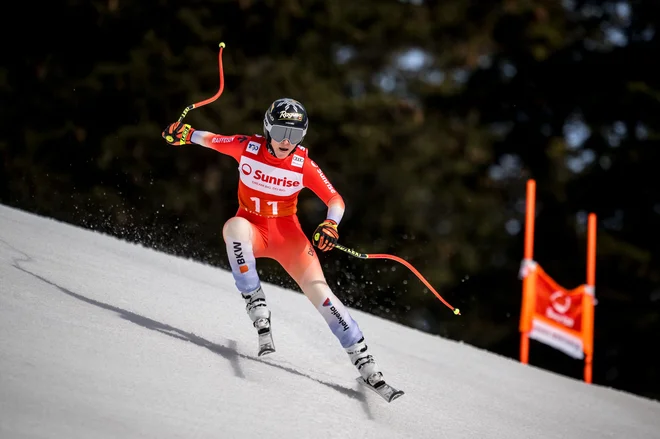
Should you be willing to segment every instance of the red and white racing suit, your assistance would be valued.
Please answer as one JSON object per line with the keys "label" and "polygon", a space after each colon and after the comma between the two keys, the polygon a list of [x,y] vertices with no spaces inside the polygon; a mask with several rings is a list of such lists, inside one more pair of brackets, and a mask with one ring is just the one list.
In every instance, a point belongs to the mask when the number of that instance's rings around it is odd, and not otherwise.
{"label": "red and white racing suit", "polygon": [[340,224],[344,211],[344,202],[317,164],[308,155],[308,149],[298,145],[292,154],[283,159],[275,158],[267,149],[266,138],[258,135],[237,135],[227,136],[196,130],[190,141],[232,157],[238,162],[239,179],[238,198],[239,207],[236,217],[247,219],[251,228],[250,239],[246,240],[231,236],[226,227],[224,235],[228,256],[237,288],[244,293],[253,291],[260,286],[255,259],[265,257],[277,260],[293,279],[324,318],[344,348],[351,346],[362,338],[362,332],[345,307],[328,287],[314,248],[302,230],[296,215],[298,195],[304,187],[311,189],[328,207],[327,217]]}

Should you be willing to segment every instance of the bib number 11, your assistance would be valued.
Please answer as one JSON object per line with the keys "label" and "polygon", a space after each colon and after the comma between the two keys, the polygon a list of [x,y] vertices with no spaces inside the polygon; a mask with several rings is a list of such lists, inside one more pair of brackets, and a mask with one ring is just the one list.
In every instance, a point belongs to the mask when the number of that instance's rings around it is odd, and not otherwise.
{"label": "bib number 11", "polygon": [[[278,202],[276,201],[267,201],[266,204],[271,207],[273,216],[278,214],[278,206],[277,208]],[[251,197],[250,200],[252,200],[255,204],[255,212],[260,213],[261,211],[261,200],[257,197]]]}

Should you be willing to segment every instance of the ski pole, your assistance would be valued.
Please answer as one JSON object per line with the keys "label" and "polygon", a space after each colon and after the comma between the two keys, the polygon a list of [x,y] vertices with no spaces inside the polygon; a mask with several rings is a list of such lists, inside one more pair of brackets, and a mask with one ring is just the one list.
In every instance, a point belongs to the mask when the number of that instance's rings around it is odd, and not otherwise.
{"label": "ski pole", "polygon": [[[186,117],[187,113],[191,110],[208,104],[213,102],[218,99],[223,92],[224,88],[224,79],[222,57],[223,50],[225,46],[224,41],[219,44],[218,62],[219,68],[219,75],[220,83],[219,88],[216,94],[210,98],[204,100],[190,105],[185,108],[182,113],[178,120],[179,123]],[[169,142],[172,142],[173,140],[171,136],[169,136],[165,139]],[[182,138],[185,138],[187,132],[184,132]]]}
{"label": "ski pole", "polygon": [[461,315],[459,309],[452,306],[446,301],[442,297],[430,284],[410,263],[394,255],[382,254],[367,254],[358,252],[337,243],[334,248],[336,248],[355,257],[362,259],[386,259],[395,261],[405,266],[414,273],[435,296],[445,305],[452,310],[455,315]]}
{"label": "ski pole", "polygon": [[222,59],[222,53],[226,43],[222,42],[219,45],[218,61],[219,69],[220,84],[219,89],[216,94],[212,97],[197,103],[192,104],[185,108],[178,120],[180,122],[182,121],[190,110],[206,105],[213,102],[220,97],[224,89],[224,79]]}

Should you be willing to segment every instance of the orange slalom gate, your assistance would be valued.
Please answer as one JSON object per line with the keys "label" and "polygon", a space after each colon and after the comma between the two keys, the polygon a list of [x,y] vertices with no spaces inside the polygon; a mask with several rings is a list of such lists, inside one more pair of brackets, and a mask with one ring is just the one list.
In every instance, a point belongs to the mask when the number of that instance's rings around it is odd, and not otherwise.
{"label": "orange slalom gate", "polygon": [[555,348],[576,359],[584,359],[584,382],[592,383],[592,370],[594,326],[596,233],[596,214],[590,213],[588,217],[587,259],[587,283],[572,290],[568,290],[558,285],[539,265],[533,258],[536,182],[528,179],[527,187],[524,258],[521,268],[521,275],[523,279],[523,292],[520,325],[521,338],[520,343],[520,361],[527,365],[529,357],[529,338],[534,339]]}

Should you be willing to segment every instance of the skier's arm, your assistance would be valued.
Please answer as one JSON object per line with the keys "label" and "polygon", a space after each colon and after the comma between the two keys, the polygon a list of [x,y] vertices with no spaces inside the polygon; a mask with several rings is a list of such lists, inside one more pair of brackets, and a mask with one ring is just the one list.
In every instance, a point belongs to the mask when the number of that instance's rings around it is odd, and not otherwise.
{"label": "skier's arm", "polygon": [[245,146],[244,144],[250,137],[242,135],[225,136],[205,131],[196,130],[189,125],[179,122],[175,122],[167,126],[162,134],[167,143],[177,146],[182,145],[197,144],[215,150],[219,152],[234,157],[238,162]]}
{"label": "skier's arm", "polygon": [[196,130],[191,136],[191,142],[217,151],[223,154],[234,157],[238,162],[242,153],[245,148],[245,143],[249,137],[242,135],[225,136],[206,131]]}
{"label": "skier's arm", "polygon": [[345,205],[342,197],[334,188],[317,164],[308,158],[305,162],[303,168],[303,185],[313,191],[328,207],[326,218],[333,221],[337,224],[341,221],[345,209]]}

